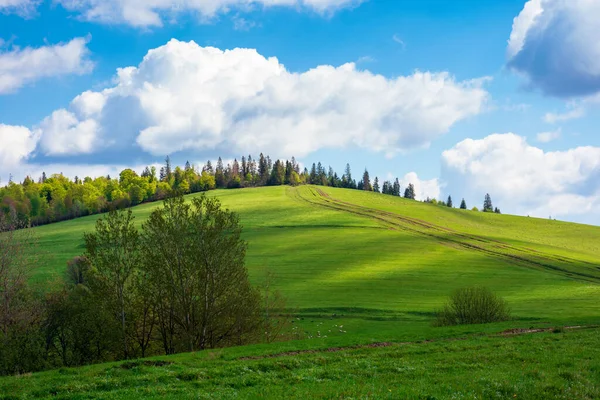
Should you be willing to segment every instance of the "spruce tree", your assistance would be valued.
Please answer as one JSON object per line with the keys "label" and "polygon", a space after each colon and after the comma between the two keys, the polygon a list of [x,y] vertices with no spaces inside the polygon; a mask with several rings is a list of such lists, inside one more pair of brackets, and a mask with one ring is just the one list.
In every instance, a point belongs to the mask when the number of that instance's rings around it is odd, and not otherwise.
{"label": "spruce tree", "polygon": [[362,189],[366,191],[372,191],[373,189],[370,182],[370,178],[367,169],[365,169],[363,176],[363,181],[362,179],[363,184],[363,188]]}
{"label": "spruce tree", "polygon": [[351,187],[352,180],[351,169],[349,164],[347,163],[344,174],[342,180],[346,182],[346,186],[343,187]]}
{"label": "spruce tree", "polygon": [[223,163],[221,157],[219,157],[217,163],[215,171],[215,181],[216,185],[218,188],[222,188],[226,187],[226,183],[225,178]]}
{"label": "spruce tree", "polygon": [[173,175],[170,158],[168,155],[165,160],[165,173],[166,179],[169,183],[170,182]]}
{"label": "spruce tree", "polygon": [[491,197],[488,193],[487,195],[486,193],[484,201],[483,210],[485,212],[493,212],[494,209],[492,203]]}
{"label": "spruce tree", "polygon": [[261,152],[259,159],[258,168],[258,172],[260,179],[261,184],[263,184],[267,181],[269,172],[268,163],[266,159],[262,153]]}
{"label": "spruce tree", "polygon": [[452,208],[453,206],[453,204],[451,196],[449,194],[448,199],[446,203],[447,207],[448,207]]}
{"label": "spruce tree", "polygon": [[393,190],[392,194],[396,196],[400,196],[401,194],[401,190],[399,180],[400,179],[396,178],[393,185]]}
{"label": "spruce tree", "polygon": [[379,181],[377,176],[374,181],[373,190],[373,191],[378,193],[380,192]]}
{"label": "spruce tree", "polygon": [[463,198],[460,205],[460,209],[466,210],[467,208],[467,206],[464,198]]}
{"label": "spruce tree", "polygon": [[414,185],[411,183],[409,183],[409,184],[405,191],[404,196],[407,199],[415,200],[416,196],[416,191],[415,193]]}

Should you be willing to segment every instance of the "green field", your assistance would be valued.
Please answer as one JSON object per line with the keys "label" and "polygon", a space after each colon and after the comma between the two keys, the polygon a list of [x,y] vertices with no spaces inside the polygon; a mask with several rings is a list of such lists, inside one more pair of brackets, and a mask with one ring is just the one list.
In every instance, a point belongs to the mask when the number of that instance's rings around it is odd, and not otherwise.
{"label": "green field", "polygon": [[[390,320],[426,320],[454,289],[474,285],[488,286],[506,298],[518,319],[581,323],[600,316],[600,228],[554,221],[451,209],[389,196],[359,191],[308,186],[299,188],[277,187],[208,192],[220,199],[225,206],[239,213],[244,227],[244,237],[249,243],[247,263],[253,281],[260,282],[267,270],[275,274],[277,287],[286,295],[290,307],[306,314],[333,314]],[[45,260],[32,278],[39,283],[59,280],[70,258],[83,252],[83,232],[93,230],[96,215],[37,228]],[[139,225],[157,205],[150,203],[133,208]]]}
{"label": "green field", "polygon": [[[249,247],[246,262],[253,282],[261,283],[267,270],[275,274],[275,284],[286,297],[289,308],[296,314],[295,322],[307,339],[284,343],[175,356],[172,365],[162,367],[142,366],[130,369],[104,365],[0,380],[0,391],[50,396],[53,384],[65,398],[70,393],[79,398],[157,396],[166,391],[189,397],[280,396],[314,393],[315,397],[356,398],[407,397],[422,398],[512,398],[512,390],[522,398],[547,398],[551,392],[566,398],[598,398],[598,387],[584,383],[600,381],[600,366],[589,359],[599,347],[600,333],[597,329],[557,334],[545,333],[515,337],[472,337],[466,341],[444,341],[450,338],[515,328],[593,325],[600,324],[600,228],[540,219],[474,212],[432,205],[375,193],[322,187],[306,186],[211,191],[208,196],[217,196],[226,207],[239,213]],[[499,324],[445,328],[432,328],[433,315],[454,289],[476,285],[489,287],[508,301],[515,320]],[[93,230],[97,215],[36,228],[44,257],[32,280],[43,288],[61,280],[68,259],[83,252],[83,232]],[[412,342],[434,339],[443,341],[399,346],[313,353],[280,359],[234,361],[237,356],[385,342]],[[144,204],[133,209],[139,225],[158,204]],[[564,348],[564,355],[548,354],[544,349]],[[522,375],[521,363],[531,375]],[[284,392],[293,383],[293,392]],[[482,374],[471,380],[471,373]],[[587,370],[579,369],[585,361]]]}
{"label": "green field", "polygon": [[364,399],[593,399],[600,398],[600,329],[591,329],[511,335],[474,336],[417,343],[389,343],[351,348],[334,348],[274,354],[275,346],[251,346],[117,363],[111,363],[73,369],[64,369],[9,378],[0,378],[0,398],[9,399],[141,399],[175,398],[180,399],[289,398]]}

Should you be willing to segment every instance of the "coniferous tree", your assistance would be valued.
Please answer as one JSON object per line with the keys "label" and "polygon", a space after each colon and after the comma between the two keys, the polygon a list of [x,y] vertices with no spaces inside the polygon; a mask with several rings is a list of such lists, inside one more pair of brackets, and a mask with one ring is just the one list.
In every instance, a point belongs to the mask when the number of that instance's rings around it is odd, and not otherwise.
{"label": "coniferous tree", "polygon": [[317,164],[313,163],[310,171],[309,178],[309,183],[312,184],[316,184],[317,180],[317,170],[316,165]]}
{"label": "coniferous tree", "polygon": [[266,183],[268,179],[269,168],[267,160],[261,152],[259,159],[258,170],[258,172],[261,185],[262,184]]}
{"label": "coniferous tree", "polygon": [[390,186],[391,184],[388,180],[384,181],[382,188],[382,194],[391,194],[390,191]]}
{"label": "coniferous tree", "polygon": [[494,213],[501,214],[501,212],[499,208],[497,207],[494,209]]}
{"label": "coniferous tree", "polygon": [[401,194],[401,190],[399,180],[400,179],[396,178],[393,185],[393,192],[392,194],[396,196],[400,196]]}
{"label": "coniferous tree", "polygon": [[483,210],[485,212],[493,212],[494,209],[492,203],[491,197],[488,193],[487,195],[486,193],[484,201]]}
{"label": "coniferous tree", "polygon": [[374,181],[373,187],[373,191],[378,193],[380,192],[379,181],[377,176]]}
{"label": "coniferous tree", "polygon": [[226,187],[225,173],[223,163],[221,157],[219,157],[217,161],[217,163],[215,171],[215,179],[216,185],[218,188],[222,188]]}
{"label": "coniferous tree", "polygon": [[239,177],[240,173],[240,167],[238,162],[235,158],[232,167],[232,178]]}
{"label": "coniferous tree", "polygon": [[370,178],[367,170],[366,168],[363,174],[363,177],[362,181],[363,185],[362,190],[368,191],[372,191],[373,189],[370,182]]}
{"label": "coniferous tree", "polygon": [[446,204],[446,206],[452,208],[453,206],[453,204],[451,196],[449,194]]}
{"label": "coniferous tree", "polygon": [[247,165],[245,157],[246,156],[242,156],[241,163],[241,175],[245,178],[248,172]]}
{"label": "coniferous tree", "polygon": [[464,198],[463,198],[460,205],[460,209],[466,210],[467,208],[467,206]]}
{"label": "coniferous tree", "polygon": [[191,166],[189,162],[190,161],[186,161],[184,169],[186,170],[184,171],[188,171],[191,170]]}
{"label": "coniferous tree", "polygon": [[416,195],[413,183],[409,183],[408,187],[406,189],[404,194],[404,198],[409,199],[415,200],[416,196]]}
{"label": "coniferous tree", "polygon": [[173,173],[171,165],[170,157],[168,155],[165,160],[165,171],[166,179],[169,183],[170,182],[173,176]]}

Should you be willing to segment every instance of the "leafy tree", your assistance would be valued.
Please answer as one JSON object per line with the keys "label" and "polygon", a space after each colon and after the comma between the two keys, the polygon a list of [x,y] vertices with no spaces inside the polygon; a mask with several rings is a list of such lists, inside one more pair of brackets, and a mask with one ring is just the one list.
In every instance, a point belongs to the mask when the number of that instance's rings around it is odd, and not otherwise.
{"label": "leafy tree", "polygon": [[485,197],[483,207],[483,211],[486,212],[493,212],[494,208],[493,207],[491,198],[489,194],[486,194]]}
{"label": "leafy tree", "polygon": [[129,211],[112,211],[104,218],[97,219],[95,232],[84,234],[86,249],[86,256],[95,270],[95,290],[102,293],[115,309],[115,314],[120,323],[121,330],[120,334],[123,345],[123,356],[127,359],[129,355],[128,338],[128,323],[127,316],[129,312],[133,295],[133,283],[134,271],[140,264],[141,259],[139,234],[133,223],[134,219],[133,212]]}
{"label": "leafy tree", "polygon": [[463,198],[460,205],[460,209],[466,210],[467,208],[467,206],[464,198]]}
{"label": "leafy tree", "polygon": [[37,263],[37,240],[32,230],[28,229],[17,230],[21,227],[14,211],[8,215],[0,214],[0,270],[0,375],[28,372],[43,367],[43,339],[36,328],[41,322],[41,311],[27,283],[30,273]]}
{"label": "leafy tree", "polygon": [[164,207],[155,210],[143,226],[143,237],[144,260],[141,265],[149,280],[158,314],[158,326],[167,353],[173,352],[178,342],[182,349],[190,351],[232,344],[243,344],[255,338],[260,329],[260,295],[250,284],[244,262],[246,243],[242,238],[238,215],[221,208],[220,202],[214,198],[198,197],[187,203],[181,196],[165,200]]}

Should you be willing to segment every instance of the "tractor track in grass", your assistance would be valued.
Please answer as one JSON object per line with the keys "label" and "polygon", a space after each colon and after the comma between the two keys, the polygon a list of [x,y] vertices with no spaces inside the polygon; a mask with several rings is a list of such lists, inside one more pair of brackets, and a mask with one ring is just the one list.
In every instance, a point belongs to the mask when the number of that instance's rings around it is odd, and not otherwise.
{"label": "tractor track in grass", "polygon": [[600,284],[600,275],[595,275],[581,271],[565,268],[564,264],[577,265],[590,268],[599,268],[596,264],[584,261],[572,259],[562,256],[549,255],[532,249],[513,246],[500,241],[462,233],[421,220],[395,213],[370,208],[335,199],[319,188],[306,187],[312,196],[303,196],[298,189],[290,189],[294,191],[292,196],[302,201],[315,205],[343,212],[347,212],[372,219],[389,227],[434,239],[444,245],[482,253],[508,261],[514,264],[561,275],[571,279]]}
{"label": "tractor track in grass", "polygon": [[318,349],[297,350],[258,356],[246,356],[237,358],[237,360],[251,361],[277,358],[295,356],[307,354],[330,353],[364,349],[377,348],[399,347],[409,345],[427,344],[437,342],[449,342],[464,341],[478,337],[484,337],[488,338],[497,337],[510,337],[552,332],[558,332],[588,329],[597,329],[598,325],[587,325],[583,326],[568,326],[557,328],[553,327],[549,328],[518,328],[508,329],[501,332],[486,334],[478,334],[458,337],[415,341],[399,342],[380,342],[367,344],[339,347],[333,347]]}

